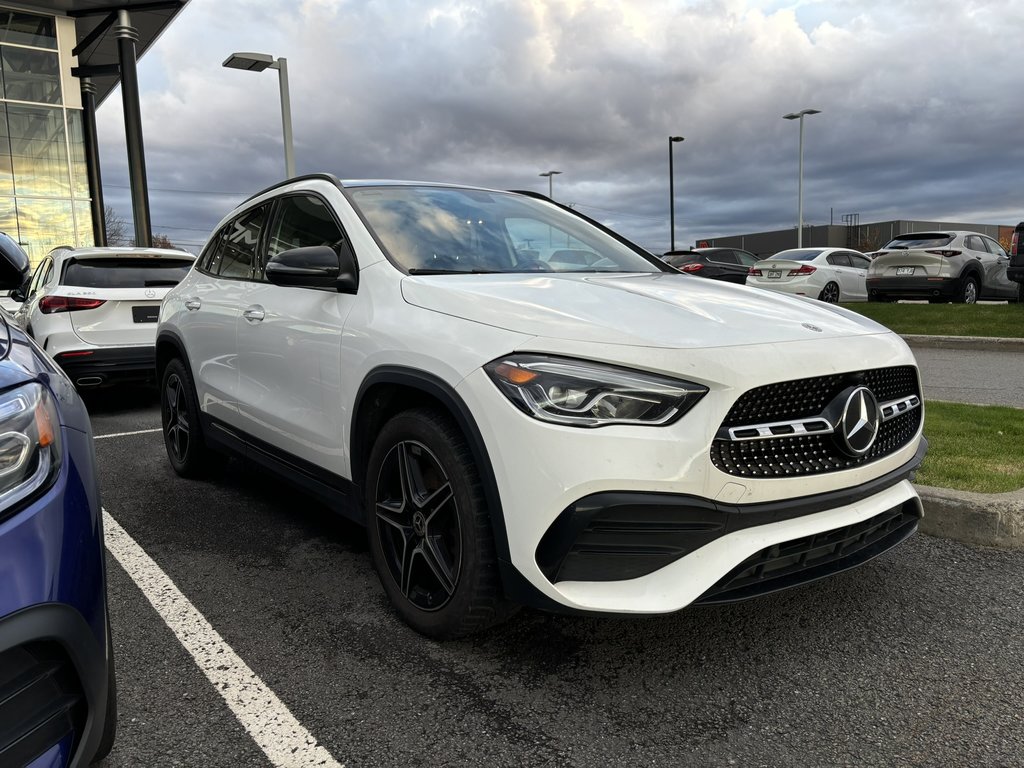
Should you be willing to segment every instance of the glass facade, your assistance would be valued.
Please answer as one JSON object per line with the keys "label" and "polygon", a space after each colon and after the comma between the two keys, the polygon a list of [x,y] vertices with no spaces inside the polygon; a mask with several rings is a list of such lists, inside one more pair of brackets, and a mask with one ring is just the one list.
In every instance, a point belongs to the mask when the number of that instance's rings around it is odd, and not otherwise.
{"label": "glass facade", "polygon": [[0,228],[20,243],[35,264],[52,248],[62,245],[81,247],[93,245],[92,227],[81,110],[66,107],[61,87],[56,18],[0,8]]}

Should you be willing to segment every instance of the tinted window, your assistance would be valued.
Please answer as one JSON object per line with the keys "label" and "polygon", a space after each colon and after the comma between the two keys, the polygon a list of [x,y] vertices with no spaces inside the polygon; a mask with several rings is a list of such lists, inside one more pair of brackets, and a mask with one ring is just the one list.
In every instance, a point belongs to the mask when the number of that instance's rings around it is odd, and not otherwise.
{"label": "tinted window", "polygon": [[707,254],[710,261],[725,264],[736,264],[738,263],[736,255],[731,251],[723,250],[721,251],[714,251]]}
{"label": "tinted window", "polygon": [[[326,245],[338,252],[344,240],[344,235],[326,203],[316,196],[289,196],[281,199],[277,215],[267,244],[267,259],[283,251],[295,248]],[[262,264],[258,273],[262,275]]]}
{"label": "tinted window", "polygon": [[191,260],[155,258],[142,258],[138,259],[124,258],[69,260],[64,267],[63,284],[69,286],[97,288],[128,288],[170,286],[177,285],[187,274],[192,264]]}
{"label": "tinted window", "polygon": [[793,249],[780,252],[770,258],[774,259],[800,261],[811,261],[822,253],[822,249]]}
{"label": "tinted window", "polygon": [[868,269],[871,263],[868,257],[857,254],[851,254],[850,257],[852,263],[855,268],[862,269]]}
{"label": "tinted window", "polygon": [[936,248],[945,246],[952,242],[955,236],[947,233],[915,233],[911,234],[902,235],[892,240],[884,246],[884,249],[903,249]]}
{"label": "tinted window", "polygon": [[830,265],[848,267],[852,266],[849,256],[845,253],[833,253],[828,255],[826,260]]}
{"label": "tinted window", "polygon": [[253,277],[260,237],[264,227],[268,206],[261,206],[244,214],[227,225],[222,231],[215,251],[211,255],[209,271],[223,277],[249,279]]}

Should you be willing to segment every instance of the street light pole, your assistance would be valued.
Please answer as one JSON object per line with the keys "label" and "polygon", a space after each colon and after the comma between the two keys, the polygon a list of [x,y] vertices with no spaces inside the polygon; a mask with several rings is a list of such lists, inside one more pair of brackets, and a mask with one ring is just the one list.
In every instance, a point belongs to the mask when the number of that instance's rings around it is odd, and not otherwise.
{"label": "street light pole", "polygon": [[812,109],[804,109],[799,112],[786,114],[783,118],[789,120],[799,119],[799,140],[798,181],[798,217],[797,240],[797,248],[802,248],[803,212],[803,196],[802,191],[803,169],[803,143],[804,117],[807,115],[819,114],[822,110]]}
{"label": "street light pole", "polygon": [[670,218],[671,242],[670,251],[675,251],[675,209],[673,151],[673,143],[684,142],[684,137],[678,136],[669,136],[669,165],[670,187]]}
{"label": "street light pole", "polygon": [[553,200],[553,189],[552,180],[554,175],[560,174],[563,172],[556,170],[551,170],[539,174],[540,177],[547,177],[549,182],[549,198]]}
{"label": "street light pole", "polygon": [[279,84],[282,118],[282,126],[286,171],[286,178],[294,178],[295,170],[289,84],[288,80],[287,59],[283,57],[276,59],[268,54],[247,52],[235,52],[223,62],[222,67],[261,72],[267,69],[277,69],[279,76]]}

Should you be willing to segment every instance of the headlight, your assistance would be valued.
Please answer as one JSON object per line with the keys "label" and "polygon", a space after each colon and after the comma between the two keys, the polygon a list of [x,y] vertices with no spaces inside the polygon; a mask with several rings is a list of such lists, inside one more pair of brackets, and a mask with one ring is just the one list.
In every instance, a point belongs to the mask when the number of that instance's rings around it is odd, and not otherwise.
{"label": "headlight", "polygon": [[62,454],[61,433],[58,415],[48,390],[41,385],[32,383],[0,394],[0,518],[9,509],[51,482],[59,470]]}
{"label": "headlight", "polygon": [[503,393],[518,407],[529,415],[546,422],[583,427],[597,427],[616,424],[663,425],[673,422],[695,405],[708,390],[702,385],[652,374],[591,362],[536,355],[513,355],[490,362],[484,368]]}

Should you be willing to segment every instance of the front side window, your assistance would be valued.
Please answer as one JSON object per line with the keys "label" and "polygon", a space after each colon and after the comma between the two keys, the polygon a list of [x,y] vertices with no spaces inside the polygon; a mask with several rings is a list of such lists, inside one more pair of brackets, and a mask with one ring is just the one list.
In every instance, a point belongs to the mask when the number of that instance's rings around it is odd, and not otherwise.
{"label": "front side window", "polygon": [[[318,197],[310,195],[297,195],[282,198],[268,239],[267,252],[268,259],[283,251],[295,248],[327,245],[338,252],[345,238],[340,227],[325,202]],[[262,278],[262,272],[265,265],[261,265],[257,275]]]}
{"label": "front side window", "polygon": [[646,257],[585,220],[548,203],[512,193],[448,187],[414,186],[350,187],[350,197],[393,263],[411,273],[536,272],[665,272],[669,269]]}

